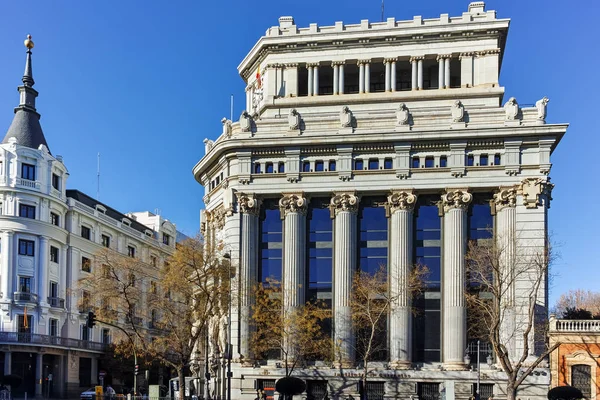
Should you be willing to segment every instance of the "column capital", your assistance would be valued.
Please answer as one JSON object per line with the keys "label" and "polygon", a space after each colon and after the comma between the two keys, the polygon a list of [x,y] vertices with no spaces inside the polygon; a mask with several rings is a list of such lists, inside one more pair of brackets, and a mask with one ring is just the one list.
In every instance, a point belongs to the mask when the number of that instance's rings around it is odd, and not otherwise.
{"label": "column capital", "polygon": [[316,67],[320,66],[320,62],[313,62],[309,63],[306,63],[306,67]]}
{"label": "column capital", "polygon": [[396,62],[397,61],[397,57],[390,57],[388,58],[384,58],[383,63],[384,61],[384,64]]}
{"label": "column capital", "polygon": [[365,64],[369,64],[371,63],[371,59],[362,59],[357,61],[357,65]]}
{"label": "column capital", "polygon": [[468,189],[447,189],[445,194],[441,196],[442,200],[442,204],[445,212],[455,208],[466,209],[472,200],[473,197],[471,193],[468,192]]}
{"label": "column capital", "polygon": [[283,65],[287,68],[296,68],[298,67],[298,63],[284,63]]}
{"label": "column capital", "polygon": [[255,215],[259,215],[261,202],[253,193],[242,193],[238,192],[236,194],[238,202],[239,208],[239,213],[245,213]]}
{"label": "column capital", "polygon": [[518,191],[518,186],[512,186],[510,187],[500,187],[498,192],[494,193],[493,197],[493,201],[497,212],[501,210],[506,207],[516,207],[516,199]]}
{"label": "column capital", "polygon": [[341,192],[337,193],[334,193],[330,201],[330,207],[333,218],[338,213],[342,211],[357,212],[360,198],[355,192]]}
{"label": "column capital", "polygon": [[2,230],[2,233],[7,235],[10,236],[14,235],[15,232],[12,230]]}
{"label": "column capital", "polygon": [[452,58],[452,54],[442,54],[438,55],[437,59],[439,60],[441,58],[448,59]]}
{"label": "column capital", "polygon": [[426,58],[423,56],[412,56],[414,57],[410,57],[409,62],[413,62],[420,61],[424,60]]}
{"label": "column capital", "polygon": [[44,241],[48,241],[50,238],[49,236],[41,235],[39,235],[39,239]]}
{"label": "column capital", "polygon": [[464,58],[472,58],[474,56],[474,52],[463,52],[459,54],[459,60],[462,60]]}
{"label": "column capital", "polygon": [[399,210],[413,211],[417,200],[417,195],[414,194],[412,190],[393,190],[388,196],[388,203],[389,209],[391,214]]}
{"label": "column capital", "polygon": [[333,61],[331,62],[332,66],[334,66],[345,65],[346,61]]}
{"label": "column capital", "polygon": [[289,213],[298,213],[305,214],[307,209],[307,200],[304,196],[304,193],[300,192],[301,193],[283,193],[283,197],[279,201],[279,206],[282,219]]}

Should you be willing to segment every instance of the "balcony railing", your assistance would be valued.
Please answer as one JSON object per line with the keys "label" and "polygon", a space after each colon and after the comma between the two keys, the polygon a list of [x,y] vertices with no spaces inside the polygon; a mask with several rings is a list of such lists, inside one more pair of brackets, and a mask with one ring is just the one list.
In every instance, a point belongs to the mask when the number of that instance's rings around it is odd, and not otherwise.
{"label": "balcony railing", "polygon": [[600,332],[600,320],[551,320],[551,330],[553,330],[553,321],[555,324],[554,331],[561,332]]}
{"label": "balcony railing", "polygon": [[48,297],[48,305],[49,303],[50,307],[57,308],[64,308],[65,306],[65,299],[56,297]]}
{"label": "balcony railing", "polygon": [[106,351],[109,345],[101,343],[61,337],[56,336],[44,335],[22,332],[0,332],[0,343],[17,343],[38,345],[55,346],[67,348],[91,350],[94,351]]}
{"label": "balcony railing", "polygon": [[17,186],[40,190],[40,182],[38,181],[29,180],[20,178],[16,178],[16,182]]}
{"label": "balcony railing", "polygon": [[38,295],[33,293],[27,292],[14,292],[14,302],[19,303],[38,304]]}

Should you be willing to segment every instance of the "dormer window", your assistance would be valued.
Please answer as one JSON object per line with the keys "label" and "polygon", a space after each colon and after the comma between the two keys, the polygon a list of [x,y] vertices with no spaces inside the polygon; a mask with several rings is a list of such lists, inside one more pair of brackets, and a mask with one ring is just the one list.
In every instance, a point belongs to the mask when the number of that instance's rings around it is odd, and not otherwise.
{"label": "dormer window", "polygon": [[52,187],[57,190],[60,191],[60,182],[61,180],[59,175],[53,173],[52,176]]}
{"label": "dormer window", "polygon": [[35,170],[36,169],[35,165],[30,164],[22,163],[21,174],[21,178],[24,179],[28,180],[35,181],[36,177]]}
{"label": "dormer window", "polygon": [[122,223],[128,226],[131,226],[131,220],[127,219],[128,218],[123,218],[122,221]]}
{"label": "dormer window", "polygon": [[165,233],[163,233],[163,244],[168,245],[170,245],[171,239],[170,235],[169,235]]}

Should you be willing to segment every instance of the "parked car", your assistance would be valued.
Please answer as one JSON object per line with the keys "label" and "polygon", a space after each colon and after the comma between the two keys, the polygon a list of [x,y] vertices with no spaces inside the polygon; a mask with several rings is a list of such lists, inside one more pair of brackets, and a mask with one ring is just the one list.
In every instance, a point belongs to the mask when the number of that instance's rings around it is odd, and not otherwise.
{"label": "parked car", "polygon": [[95,388],[91,387],[93,388],[88,389],[80,394],[80,399],[83,400],[92,400],[94,395],[95,395]]}

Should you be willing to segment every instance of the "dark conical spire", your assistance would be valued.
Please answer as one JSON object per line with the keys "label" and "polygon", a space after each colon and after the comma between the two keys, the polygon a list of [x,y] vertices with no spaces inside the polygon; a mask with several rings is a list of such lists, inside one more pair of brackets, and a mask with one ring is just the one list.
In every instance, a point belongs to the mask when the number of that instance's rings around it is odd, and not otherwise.
{"label": "dark conical spire", "polygon": [[35,83],[32,71],[31,49],[35,46],[29,34],[24,42],[27,49],[26,63],[24,74],[22,79],[23,85],[18,87],[20,95],[20,105],[14,109],[15,115],[6,135],[1,143],[8,143],[10,138],[16,138],[18,146],[19,145],[37,149],[43,143],[47,148],[48,146],[39,122],[40,116],[35,107],[35,102],[38,92],[33,87]]}

